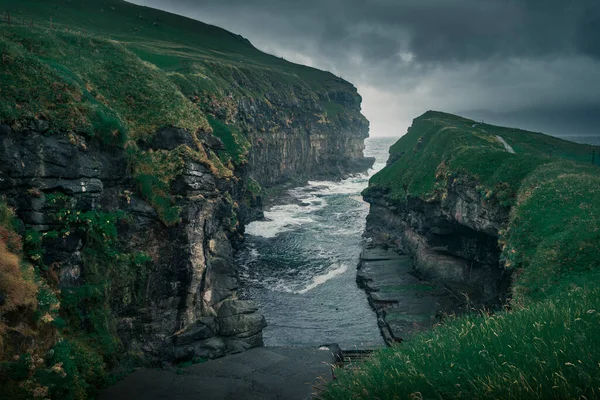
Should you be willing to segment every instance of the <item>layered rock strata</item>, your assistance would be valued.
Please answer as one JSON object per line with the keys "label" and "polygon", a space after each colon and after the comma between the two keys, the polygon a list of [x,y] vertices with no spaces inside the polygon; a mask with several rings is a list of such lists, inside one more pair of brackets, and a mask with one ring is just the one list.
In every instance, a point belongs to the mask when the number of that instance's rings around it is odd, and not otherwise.
{"label": "layered rock strata", "polygon": [[472,308],[494,308],[505,302],[510,282],[510,272],[502,267],[498,242],[499,229],[508,221],[509,209],[496,203],[482,201],[473,184],[464,182],[457,184],[450,184],[443,200],[426,201],[412,196],[403,201],[393,201],[384,189],[370,188],[365,197],[370,206],[365,235],[367,239],[359,267],[357,280],[367,291],[371,304],[378,313],[383,334],[388,343],[406,338],[415,330],[430,327],[439,316]]}

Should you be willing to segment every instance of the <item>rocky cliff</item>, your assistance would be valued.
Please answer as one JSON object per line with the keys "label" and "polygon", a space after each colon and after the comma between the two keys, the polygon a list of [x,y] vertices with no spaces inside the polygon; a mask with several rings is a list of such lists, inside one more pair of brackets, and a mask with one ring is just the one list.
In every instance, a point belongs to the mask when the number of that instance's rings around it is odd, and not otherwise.
{"label": "rocky cliff", "polygon": [[500,230],[508,223],[509,209],[494,202],[482,201],[473,181],[448,185],[445,198],[426,201],[420,198],[409,196],[402,202],[388,197],[389,192],[381,188],[369,189],[363,197],[370,205],[365,234],[366,239],[356,281],[368,292],[370,304],[379,315],[379,325],[384,338],[388,344],[408,338],[417,331],[428,329],[441,320],[444,314],[452,314],[480,308],[495,309],[506,302],[512,271],[505,269],[498,240]]}
{"label": "rocky cliff", "polygon": [[[35,272],[30,279],[38,287],[36,305],[3,307],[8,291],[0,294],[2,360],[15,360],[0,367],[0,383],[14,382],[11,391],[50,393],[53,397],[92,392],[105,383],[106,371],[123,369],[125,365],[198,361],[261,346],[265,319],[252,303],[237,299],[238,279],[232,253],[243,238],[244,224],[260,216],[264,188],[321,177],[337,178],[368,168],[372,162],[361,155],[369,124],[360,113],[360,97],[352,85],[328,73],[300,66],[261,53],[245,40],[220,29],[157,11],[114,0],[114,25],[105,26],[107,19],[93,19],[93,2],[62,8],[64,16],[71,13],[74,20],[91,17],[96,33],[78,32],[77,25],[53,30],[37,27],[0,27],[0,89],[4,97],[0,109],[0,211],[11,207],[0,231],[22,236],[22,244],[9,249]],[[20,12],[38,18],[44,11],[38,3],[25,1]],[[69,370],[61,383],[47,382],[55,365],[58,372]],[[106,40],[98,33],[123,29],[119,40]],[[170,41],[171,45],[146,47],[156,37]],[[139,29],[140,19],[150,26],[140,41]],[[170,53],[174,44],[188,47],[185,53]]]}
{"label": "rocky cliff", "polygon": [[[265,325],[264,319],[251,304],[235,300],[237,281],[233,260],[232,241],[236,233],[231,227],[232,203],[224,194],[235,193],[232,181],[217,178],[204,166],[191,160],[187,160],[181,174],[173,184],[173,194],[180,198],[177,203],[181,210],[181,222],[173,226],[165,226],[152,206],[138,194],[124,154],[113,147],[87,141],[81,136],[62,137],[48,136],[34,130],[14,131],[8,125],[0,125],[0,190],[26,230],[41,233],[39,266],[45,269],[54,268],[58,276],[57,288],[63,297],[101,283],[110,294],[106,299],[117,334],[128,351],[142,353],[151,360],[183,360],[195,357],[215,357],[261,344],[261,330]],[[119,232],[114,250],[122,254],[142,253],[149,257],[140,265],[98,266],[92,259],[91,252],[98,252],[87,228],[105,215]],[[162,132],[175,147],[177,135],[172,128]],[[74,307],[83,306],[86,300],[85,296],[75,299]],[[126,215],[121,220],[111,221],[116,212]],[[85,215],[84,219],[68,218],[72,215]],[[179,131],[179,137],[186,135],[185,131]],[[117,267],[130,271],[116,271]]]}
{"label": "rocky cliff", "polygon": [[[516,291],[511,290],[511,283],[531,261],[523,250],[524,238],[537,234],[529,231],[522,221],[526,200],[540,188],[540,181],[554,179],[554,169],[585,171],[582,166],[563,159],[585,162],[593,151],[592,146],[579,145],[536,133],[484,124],[445,113],[429,111],[414,120],[406,135],[390,148],[390,157],[386,167],[372,178],[362,197],[371,204],[365,235],[368,239],[359,269],[358,282],[368,291],[371,304],[378,311],[382,331],[389,342],[407,337],[416,330],[431,327],[442,313],[456,312],[470,308],[498,308]],[[396,309],[406,304],[411,306],[401,312]],[[407,265],[407,257],[411,260],[412,270]],[[391,288],[388,281],[397,282]],[[536,257],[545,258],[539,251]],[[413,315],[417,309],[422,315]]]}

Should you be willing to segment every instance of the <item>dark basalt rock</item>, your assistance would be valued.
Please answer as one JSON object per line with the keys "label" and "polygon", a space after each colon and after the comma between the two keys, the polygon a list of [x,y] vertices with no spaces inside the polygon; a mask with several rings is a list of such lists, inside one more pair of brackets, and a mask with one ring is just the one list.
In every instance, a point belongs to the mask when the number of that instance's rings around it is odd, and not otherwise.
{"label": "dark basalt rock", "polygon": [[235,336],[239,338],[248,338],[256,335],[267,325],[264,316],[256,314],[258,308],[251,301],[229,300],[224,302],[219,310],[217,319],[219,326],[219,331],[226,336]]}
{"label": "dark basalt rock", "polygon": [[190,133],[183,129],[171,127],[166,127],[157,131],[151,142],[151,147],[155,149],[172,150],[181,145],[185,145],[191,148],[195,148],[195,143]]}
{"label": "dark basalt rock", "polygon": [[174,345],[177,346],[189,345],[191,343],[201,340],[210,338],[215,336],[218,331],[216,324],[213,318],[209,317],[205,317],[199,321],[195,324],[187,328],[182,332],[175,335],[173,341]]}
{"label": "dark basalt rock", "polygon": [[198,133],[198,137],[201,143],[202,143],[211,148],[215,150],[224,150],[225,146],[222,140],[219,138],[207,132],[203,131],[199,131]]}
{"label": "dark basalt rock", "polygon": [[[182,222],[174,227],[164,227],[151,205],[137,195],[135,184],[128,172],[125,154],[121,149],[90,142],[82,146],[84,140],[75,136],[47,136],[35,131],[15,132],[5,125],[0,125],[0,192],[16,210],[18,218],[27,228],[41,231],[60,230],[62,222],[55,219],[59,206],[48,201],[49,194],[60,193],[67,196],[67,205],[78,210],[124,211],[131,216],[131,222],[117,226],[124,251],[142,251],[152,255],[154,262],[140,288],[144,289],[136,301],[113,298],[111,307],[117,323],[117,333],[127,350],[141,351],[148,361],[181,360],[196,357],[212,358],[262,344],[262,329],[266,324],[255,306],[236,303],[235,313],[228,311],[227,318],[215,319],[222,303],[235,299],[239,284],[233,260],[232,240],[235,236],[229,228],[233,209],[223,193],[244,193],[230,181],[218,179],[204,166],[192,161],[186,162],[183,174],[173,183],[173,190],[180,198]],[[80,285],[85,274],[85,266],[81,252],[86,239],[79,231],[45,241],[44,263],[60,265],[59,287],[64,290]],[[195,145],[187,131],[166,127],[158,132],[152,144],[155,148],[172,149],[181,145]]]}
{"label": "dark basalt rock", "polygon": [[[22,229],[35,229],[42,232],[61,229],[63,222],[55,219],[57,206],[48,201],[50,194],[60,193],[67,196],[68,207],[78,210],[123,211],[132,218],[128,223],[118,225],[120,241],[126,252],[143,251],[153,258],[136,299],[113,298],[110,306],[116,320],[117,332],[126,350],[142,354],[147,361],[156,362],[191,359],[195,357],[216,357],[262,345],[262,330],[267,323],[254,304],[237,300],[238,279],[233,259],[234,248],[241,242],[244,224],[262,217],[263,198],[257,193],[250,193],[248,185],[252,176],[264,189],[290,181],[297,185],[310,178],[337,179],[368,169],[374,160],[363,157],[364,140],[368,135],[368,122],[359,114],[361,97],[349,90],[316,94],[299,87],[292,96],[273,91],[260,98],[217,99],[209,112],[235,124],[251,144],[247,162],[236,166],[231,178],[219,178],[205,165],[191,159],[186,160],[182,173],[172,182],[171,189],[181,210],[181,223],[166,228],[150,204],[139,196],[123,149],[107,146],[72,132],[65,135],[46,135],[47,121],[37,120],[18,133],[0,122],[0,195],[6,196],[8,204],[16,209]],[[45,242],[44,262],[60,264],[60,289],[64,290],[82,284],[86,273],[82,255],[86,238],[76,234]],[[149,141],[139,140],[141,150],[172,150],[181,146],[210,148],[219,153],[225,150],[224,141],[207,132],[197,131],[195,137],[185,130],[167,126],[154,133]],[[328,116],[324,102],[334,102],[347,110]],[[240,226],[231,227],[236,216]]]}
{"label": "dark basalt rock", "polygon": [[[371,187],[365,199],[370,205],[365,235],[368,239],[359,267],[357,282],[367,291],[370,303],[379,314],[381,331],[388,343],[405,338],[411,334],[415,326],[426,328],[432,325],[436,315],[459,312],[472,308],[497,308],[506,302],[510,281],[510,271],[504,269],[500,257],[501,251],[498,245],[498,231],[508,222],[509,210],[498,203],[483,201],[475,189],[476,184],[471,181],[458,184],[450,184],[444,199],[427,201],[414,197],[409,197],[404,201],[395,201],[388,199],[386,191]],[[406,318],[422,308],[419,318]],[[371,258],[380,253],[387,256],[379,260]],[[397,311],[403,304],[410,304],[405,311]]]}

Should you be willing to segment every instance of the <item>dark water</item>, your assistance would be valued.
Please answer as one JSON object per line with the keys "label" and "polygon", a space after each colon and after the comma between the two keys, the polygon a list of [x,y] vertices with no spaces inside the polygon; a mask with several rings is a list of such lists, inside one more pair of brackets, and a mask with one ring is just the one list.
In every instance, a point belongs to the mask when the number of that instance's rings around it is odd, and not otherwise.
{"label": "dark water", "polygon": [[365,155],[376,157],[376,165],[369,173],[338,182],[317,181],[290,191],[300,204],[289,204],[276,206],[264,214],[270,221],[253,222],[247,226],[245,248],[238,253],[238,262],[241,266],[242,284],[241,296],[258,302],[269,324],[264,333],[265,346],[315,346],[336,341],[343,348],[366,348],[384,345],[378,329],[375,314],[368,304],[365,293],[355,284],[356,272],[368,205],[361,200],[360,193],[367,185],[369,176],[384,166],[387,159],[389,146],[397,139],[389,138],[371,138],[366,141]]}
{"label": "dark water", "polygon": [[593,145],[600,146],[600,135],[555,135],[560,138],[577,143]]}

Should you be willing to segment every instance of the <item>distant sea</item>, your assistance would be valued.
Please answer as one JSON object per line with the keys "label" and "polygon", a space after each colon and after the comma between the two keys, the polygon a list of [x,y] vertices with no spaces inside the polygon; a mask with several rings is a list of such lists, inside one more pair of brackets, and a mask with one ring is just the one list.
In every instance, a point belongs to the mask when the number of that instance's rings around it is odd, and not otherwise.
{"label": "distant sea", "polygon": [[555,136],[560,138],[566,140],[582,144],[586,144],[600,146],[600,135],[566,135],[562,136],[556,135]]}

